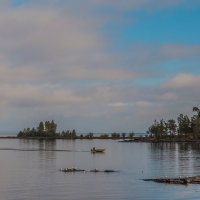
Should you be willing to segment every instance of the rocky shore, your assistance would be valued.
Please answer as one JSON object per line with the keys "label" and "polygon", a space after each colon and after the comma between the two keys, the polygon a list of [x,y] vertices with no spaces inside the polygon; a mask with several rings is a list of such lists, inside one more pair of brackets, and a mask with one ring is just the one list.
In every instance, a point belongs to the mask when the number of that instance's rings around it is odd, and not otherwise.
{"label": "rocky shore", "polygon": [[174,184],[179,184],[183,185],[192,184],[200,184],[200,176],[194,176],[192,177],[185,177],[181,178],[183,177],[175,178],[164,178],[148,179],[142,179],[145,181],[151,181],[159,183]]}
{"label": "rocky shore", "polygon": [[162,138],[158,139],[160,138],[144,137],[135,137],[131,139],[126,139],[118,141],[120,142],[128,143],[132,142],[134,143],[135,142],[139,142],[154,143],[200,143],[200,139],[196,139],[180,138],[176,137],[172,138],[168,137],[170,138]]}

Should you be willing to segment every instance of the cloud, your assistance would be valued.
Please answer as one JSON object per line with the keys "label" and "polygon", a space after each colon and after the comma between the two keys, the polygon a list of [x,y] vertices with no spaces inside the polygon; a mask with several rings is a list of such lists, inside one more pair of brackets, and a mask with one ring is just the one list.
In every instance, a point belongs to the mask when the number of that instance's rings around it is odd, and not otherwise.
{"label": "cloud", "polygon": [[200,82],[200,76],[198,75],[189,74],[185,73],[183,73],[176,75],[176,76],[169,80],[165,83],[164,84],[163,86],[166,88],[170,88],[174,89],[172,88],[179,89],[187,89],[185,88],[189,89],[189,88],[193,89],[199,86]]}
{"label": "cloud", "polygon": [[0,106],[2,103],[6,104],[9,106],[15,106],[26,107],[28,106],[33,108],[34,107],[49,107],[57,105],[64,106],[62,105],[75,104],[80,104],[81,102],[85,102],[89,99],[88,97],[80,96],[76,94],[74,94],[74,92],[69,89],[65,88],[59,88],[47,85],[14,85],[1,85],[0,88],[1,98],[1,102]]}
{"label": "cloud", "polygon": [[143,65],[141,66],[156,64],[162,62],[176,60],[187,60],[197,58],[199,58],[200,54],[200,45],[196,45],[172,44],[164,44],[160,45],[152,44],[133,44],[131,48],[129,50],[132,55],[133,59],[132,62],[137,65]]}
{"label": "cloud", "polygon": [[38,81],[42,79],[43,75],[41,74],[41,70],[38,69],[30,66],[21,66],[17,68],[13,67],[11,66],[13,65],[9,65],[9,62],[2,62],[0,60],[0,82],[1,84],[12,83],[17,84],[15,83],[21,82],[25,82]]}
{"label": "cloud", "polygon": [[[58,80],[73,79],[77,80],[93,79],[109,80],[133,78],[136,75],[132,72],[121,68],[117,63],[118,58],[110,53],[106,49],[106,44],[104,38],[98,33],[96,29],[98,25],[93,22],[93,20],[85,20],[79,17],[72,16],[49,8],[47,9],[39,9],[22,7],[16,10],[5,11],[0,13],[0,25],[1,29],[0,38],[1,48],[0,52],[4,59],[9,61],[10,69],[13,68],[13,71],[20,71],[17,73],[28,73],[32,71],[32,76],[37,75],[40,73],[44,76],[44,80],[48,79],[53,81]],[[7,74],[9,75],[9,69],[2,68],[1,70],[7,70]]]}
{"label": "cloud", "polygon": [[119,102],[115,102],[113,103],[109,103],[108,106],[115,107],[120,107],[128,106],[132,105],[129,103]]}
{"label": "cloud", "polygon": [[168,59],[185,59],[199,57],[200,53],[200,45],[162,45],[160,49],[160,53],[161,57]]}
{"label": "cloud", "polygon": [[[199,76],[193,73],[177,72],[176,76],[169,75],[165,64],[170,61],[179,61],[198,60],[200,55],[200,45],[187,44],[130,44],[130,48],[125,51],[120,52],[112,46],[111,37],[107,37],[107,26],[117,21],[115,17],[119,17],[121,21],[126,20],[126,11],[167,9],[181,5],[190,5],[185,0],[181,1],[177,0],[173,1],[145,0],[110,1],[98,0],[72,1],[28,0],[21,4],[14,5],[9,1],[4,1],[3,8],[1,3],[0,22],[0,107],[1,115],[0,126],[5,129],[19,130],[27,126],[32,127],[35,122],[53,119],[58,122],[60,129],[75,128],[82,132],[92,131],[97,132],[144,130],[156,119],[172,117],[181,112],[190,112],[191,107],[199,101]],[[145,83],[138,86],[135,81],[139,80],[143,81],[148,78]],[[155,81],[150,87],[148,83],[158,78],[162,78],[159,82]],[[115,32],[112,37],[119,33]],[[13,122],[10,128],[11,121]]]}
{"label": "cloud", "polygon": [[106,0],[97,0],[93,2],[99,5],[109,6],[119,11],[128,10],[133,10],[140,9],[151,10],[164,9],[179,6],[181,5],[194,6],[200,2],[197,1],[189,2],[186,0],[170,0],[166,1],[154,0],[148,1],[150,0],[139,0],[141,1],[135,0],[125,0],[127,1],[113,0],[108,1]]}
{"label": "cloud", "polygon": [[88,127],[87,121],[93,118],[98,119],[108,113],[106,107],[109,102],[112,102],[115,97],[119,97],[118,91],[111,86],[107,86],[105,81],[121,81],[134,78],[136,75],[133,71],[121,66],[118,64],[119,58],[107,50],[107,41],[98,31],[100,24],[93,19],[86,19],[74,15],[70,12],[65,13],[59,9],[51,7],[20,6],[14,9],[3,10],[0,14],[0,29],[1,27],[0,40],[1,45],[0,54],[0,106],[2,123],[7,124],[6,121],[11,120],[16,122],[13,128],[18,127],[22,124],[28,124],[32,121],[37,120],[49,120],[48,117],[60,119],[63,123],[61,127],[66,128],[64,119],[73,120],[69,127],[75,128],[74,122],[83,120]]}
{"label": "cloud", "polygon": [[[128,0],[124,1],[116,0],[108,0],[110,1],[104,0],[84,0],[84,2],[81,0],[77,0],[76,2],[72,1],[54,0],[27,0],[17,4],[17,5],[21,5],[23,6],[27,5],[32,6],[53,7],[60,7],[66,9],[69,7],[76,10],[79,9],[83,11],[88,10],[94,9],[97,7],[102,7],[100,6],[106,7],[110,7],[113,9],[122,10],[126,10],[147,9],[158,9],[163,8],[174,7],[182,5],[187,6],[194,6],[199,4],[199,0],[194,0],[191,2],[186,1],[188,0],[170,0],[166,1],[154,0],[149,1],[147,0],[139,0],[141,1],[135,0]],[[2,5],[12,5],[12,3],[8,0],[3,0],[1,1]]]}
{"label": "cloud", "polygon": [[[27,57],[33,61],[37,58],[40,61],[48,59],[52,59],[59,60],[65,56],[70,57],[72,53],[75,57],[77,53],[83,53],[89,51],[90,54],[93,50],[100,50],[102,46],[103,42],[100,35],[99,36],[93,27],[92,29],[93,24],[78,17],[73,17],[69,15],[64,15],[59,12],[55,10],[47,9],[22,8],[17,10],[12,11],[0,12],[0,19],[2,46],[7,53],[11,53],[24,59]],[[25,55],[20,52],[26,53]]]}
{"label": "cloud", "polygon": [[169,101],[167,102],[172,101],[176,101],[178,97],[178,95],[176,93],[172,92],[167,92],[162,94],[157,98],[163,101]]}

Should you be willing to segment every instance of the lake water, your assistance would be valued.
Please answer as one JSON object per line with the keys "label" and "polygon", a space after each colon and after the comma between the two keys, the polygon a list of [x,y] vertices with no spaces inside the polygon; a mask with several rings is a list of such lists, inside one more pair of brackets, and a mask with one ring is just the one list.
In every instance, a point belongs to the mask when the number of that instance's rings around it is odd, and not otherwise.
{"label": "lake water", "polygon": [[[68,199],[73,200],[151,200],[165,200],[171,199],[176,200],[188,199],[192,200],[200,198],[200,185],[190,185],[186,186],[180,185],[169,185],[143,181],[142,178],[191,176],[196,175],[200,175],[200,144],[160,144],[138,143],[122,143],[111,140],[78,140],[74,141],[62,140],[36,140],[0,139],[0,199],[5,200],[64,200]],[[109,174],[85,172],[68,173],[60,172],[59,168],[75,167],[87,170],[97,168],[101,170],[108,169],[118,170],[118,172]],[[106,148],[105,154],[91,154],[90,150],[93,146]]]}

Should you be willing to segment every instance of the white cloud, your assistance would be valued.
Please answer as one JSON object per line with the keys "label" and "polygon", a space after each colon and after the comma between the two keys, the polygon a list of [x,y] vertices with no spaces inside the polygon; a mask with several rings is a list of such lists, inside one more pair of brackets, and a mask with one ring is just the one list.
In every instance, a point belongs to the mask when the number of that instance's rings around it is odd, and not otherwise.
{"label": "white cloud", "polygon": [[197,87],[199,87],[200,83],[200,76],[191,74],[183,73],[177,75],[176,76],[169,80],[164,84],[164,87],[168,88],[183,89],[189,88],[193,89]]}

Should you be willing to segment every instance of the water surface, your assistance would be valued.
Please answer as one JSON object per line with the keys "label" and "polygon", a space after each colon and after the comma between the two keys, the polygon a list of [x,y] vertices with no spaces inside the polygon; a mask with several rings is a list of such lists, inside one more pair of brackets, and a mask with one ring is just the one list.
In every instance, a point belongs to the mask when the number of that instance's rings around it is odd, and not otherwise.
{"label": "water surface", "polygon": [[[199,199],[200,193],[200,185],[191,185],[187,186],[179,185],[169,185],[150,182],[144,182],[142,178],[171,177],[200,175],[200,144],[160,144],[138,143],[121,143],[111,140],[78,140],[74,141],[64,140],[35,140],[1,139],[0,142],[0,199],[11,200],[33,200],[38,199],[47,200],[62,200],[66,199],[75,200],[101,200],[144,199],[160,200],[171,199],[177,200],[180,199]],[[118,172],[110,174],[102,173],[79,172],[75,173],[63,173],[58,170],[65,167],[75,167],[87,170],[97,168],[101,170],[108,169],[118,170]],[[90,149],[94,146],[107,149],[104,154],[91,154]]]}

